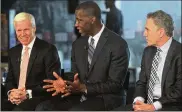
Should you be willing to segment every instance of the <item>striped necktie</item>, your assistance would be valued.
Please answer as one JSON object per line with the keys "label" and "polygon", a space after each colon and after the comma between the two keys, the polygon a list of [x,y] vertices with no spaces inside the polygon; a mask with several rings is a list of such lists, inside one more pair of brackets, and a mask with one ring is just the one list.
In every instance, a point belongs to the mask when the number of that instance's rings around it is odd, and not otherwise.
{"label": "striped necktie", "polygon": [[94,45],[94,40],[95,39],[91,38],[91,41],[89,45],[88,53],[88,57],[89,69],[92,61],[92,60],[95,48]]}

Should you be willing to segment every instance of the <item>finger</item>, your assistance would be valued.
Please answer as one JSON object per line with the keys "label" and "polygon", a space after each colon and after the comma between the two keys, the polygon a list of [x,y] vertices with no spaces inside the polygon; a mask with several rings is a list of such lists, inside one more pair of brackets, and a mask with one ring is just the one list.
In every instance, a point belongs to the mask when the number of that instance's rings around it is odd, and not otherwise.
{"label": "finger", "polygon": [[70,89],[74,88],[70,85],[68,86],[66,86],[65,89]]}
{"label": "finger", "polygon": [[13,89],[12,91],[11,89],[10,95],[14,95],[17,94],[18,90],[19,89]]}
{"label": "finger", "polygon": [[55,81],[51,80],[46,79],[48,80],[43,80],[43,82],[52,83]]}
{"label": "finger", "polygon": [[61,93],[71,93],[71,90],[69,89],[65,89],[64,92]]}
{"label": "finger", "polygon": [[26,90],[24,86],[23,88],[20,88],[17,90],[24,91]]}
{"label": "finger", "polygon": [[45,89],[55,87],[52,85],[46,85],[42,87]]}
{"label": "finger", "polygon": [[55,90],[55,88],[50,88],[52,89],[47,89],[47,92],[50,92]]}
{"label": "finger", "polygon": [[62,98],[67,96],[71,95],[71,93],[67,93],[61,96]]}
{"label": "finger", "polygon": [[17,96],[18,95],[26,94],[26,92],[23,88],[17,92]]}
{"label": "finger", "polygon": [[140,108],[136,108],[135,111],[142,111],[142,109]]}
{"label": "finger", "polygon": [[18,92],[17,92],[10,95],[13,99],[14,98],[18,99],[21,95],[22,94],[24,93]]}
{"label": "finger", "polygon": [[66,81],[66,85],[68,85],[69,87],[69,85],[73,86],[73,82],[69,81]]}
{"label": "finger", "polygon": [[74,76],[74,81],[77,80],[78,80],[78,74],[77,72]]}
{"label": "finger", "polygon": [[9,100],[11,103],[15,103],[13,101],[13,98],[9,98]]}
{"label": "finger", "polygon": [[52,96],[56,96],[59,92],[55,91],[52,95]]}
{"label": "finger", "polygon": [[13,96],[13,99],[20,99],[20,96],[16,95],[17,96]]}
{"label": "finger", "polygon": [[134,111],[139,111],[143,109],[138,105],[136,105],[134,109],[136,110]]}
{"label": "finger", "polygon": [[135,104],[137,105],[141,105],[144,104],[144,103],[138,100],[137,100]]}
{"label": "finger", "polygon": [[13,89],[9,91],[13,92],[15,91],[19,89]]}
{"label": "finger", "polygon": [[65,94],[66,93],[71,93],[71,89],[67,89],[69,88],[65,89],[67,88],[64,89],[60,92]]}
{"label": "finger", "polygon": [[22,102],[20,101],[14,102],[16,105],[18,105]]}
{"label": "finger", "polygon": [[15,103],[15,102],[19,102],[21,100],[19,99],[13,98],[11,101]]}
{"label": "finger", "polygon": [[137,107],[136,106],[136,105],[133,107],[134,111],[139,111],[137,109],[139,108]]}
{"label": "finger", "polygon": [[53,72],[54,77],[57,79],[61,78],[62,79],[56,72]]}

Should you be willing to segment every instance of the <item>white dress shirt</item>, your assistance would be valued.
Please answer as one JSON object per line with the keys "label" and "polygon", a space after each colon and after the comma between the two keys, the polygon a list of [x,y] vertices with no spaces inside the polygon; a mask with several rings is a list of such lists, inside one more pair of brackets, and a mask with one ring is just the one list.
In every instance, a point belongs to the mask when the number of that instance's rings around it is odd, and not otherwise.
{"label": "white dress shirt", "polygon": [[[172,36],[164,45],[159,48],[162,50],[160,53],[161,60],[160,60],[157,71],[157,75],[159,79],[159,82],[155,82],[157,83],[155,84],[154,87],[153,95],[154,99],[159,99],[161,96],[161,89],[162,75],[163,71],[166,58],[169,48],[172,42]],[[156,110],[158,110],[162,108],[162,104],[158,101],[154,102],[153,104]],[[135,103],[136,101],[137,100],[144,102],[145,101],[143,97],[139,96],[135,98],[134,101]]]}
{"label": "white dress shirt", "polygon": [[94,46],[92,47],[96,48],[97,44],[102,33],[105,27],[104,23],[103,25],[102,23],[102,27],[100,31],[95,35],[93,37],[91,36],[89,36],[88,42],[90,45],[91,39],[92,38],[94,39]]}
{"label": "white dress shirt", "polygon": [[[33,46],[36,38],[36,35],[34,38],[27,46],[23,45],[23,47],[21,55],[21,61],[22,60],[24,52],[25,52],[25,47],[26,47],[30,48],[28,49],[29,57],[30,57]],[[30,90],[26,90],[26,91],[29,95],[29,98],[32,98],[32,90],[28,89]],[[22,61],[21,62],[20,67],[20,71],[21,69]],[[28,70],[28,69],[27,68],[27,70]]]}
{"label": "white dress shirt", "polygon": [[[22,60],[23,57],[23,55],[25,51],[25,47],[28,47],[30,49],[28,50],[29,56],[30,57],[32,49],[35,41],[36,37],[34,37],[34,39],[30,42],[30,44],[27,45],[27,46],[23,45],[23,48],[21,53],[21,60]],[[22,62],[22,61],[21,61]],[[22,63],[21,64],[22,64]],[[21,67],[21,66],[20,66]]]}

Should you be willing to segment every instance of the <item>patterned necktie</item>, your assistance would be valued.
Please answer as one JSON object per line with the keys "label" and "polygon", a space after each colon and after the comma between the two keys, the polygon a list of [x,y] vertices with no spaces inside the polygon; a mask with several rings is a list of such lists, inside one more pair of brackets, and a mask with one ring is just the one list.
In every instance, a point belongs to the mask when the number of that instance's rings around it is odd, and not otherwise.
{"label": "patterned necktie", "polygon": [[160,55],[161,49],[159,48],[157,48],[157,51],[154,57],[152,64],[151,72],[149,82],[148,95],[147,102],[148,104],[152,104],[153,102],[153,94],[154,86],[157,81],[159,81],[159,79],[157,75],[157,71],[159,63],[161,59]]}
{"label": "patterned necktie", "polygon": [[[92,61],[92,60],[95,48],[94,45],[94,40],[95,39],[91,38],[91,41],[89,45],[88,53],[88,57],[89,69]],[[80,99],[80,102],[82,102],[88,99],[87,98],[84,94],[83,94]]]}
{"label": "patterned necktie", "polygon": [[89,69],[92,61],[92,60],[95,48],[94,45],[94,40],[95,39],[91,38],[91,41],[89,45],[88,53],[88,57]]}
{"label": "patterned necktie", "polygon": [[26,77],[27,73],[27,69],[29,60],[29,53],[28,52],[29,48],[27,47],[25,47],[25,53],[24,51],[23,56],[21,64],[20,75],[19,80],[19,84],[18,88],[22,88],[25,87]]}

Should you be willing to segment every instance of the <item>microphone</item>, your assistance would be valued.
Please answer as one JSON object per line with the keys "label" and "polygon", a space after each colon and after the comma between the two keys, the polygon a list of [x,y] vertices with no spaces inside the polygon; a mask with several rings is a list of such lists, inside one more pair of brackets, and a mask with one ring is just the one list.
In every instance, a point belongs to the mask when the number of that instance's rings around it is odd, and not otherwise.
{"label": "microphone", "polygon": [[88,46],[85,45],[84,48],[86,50],[88,50]]}

